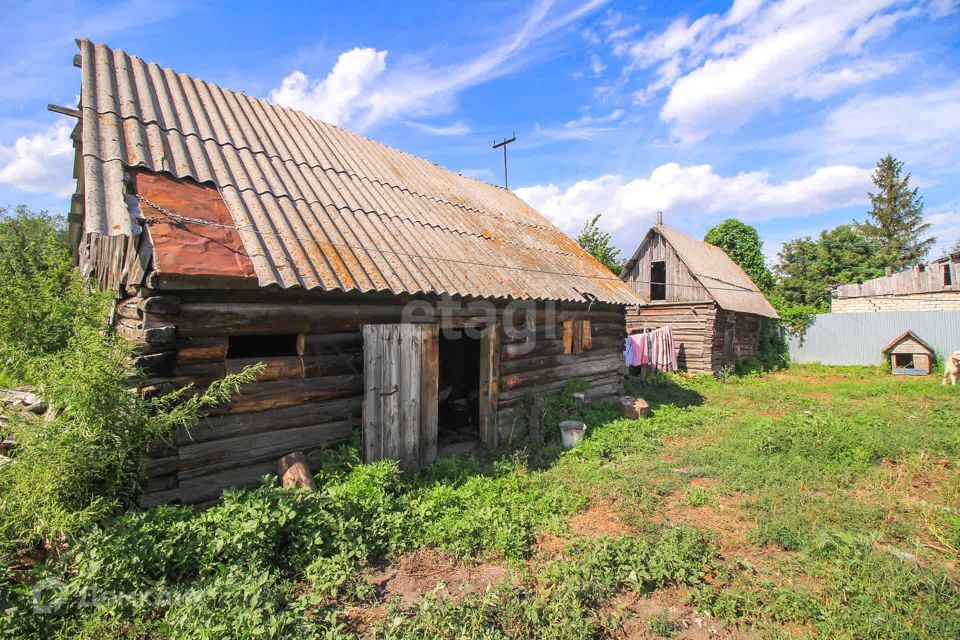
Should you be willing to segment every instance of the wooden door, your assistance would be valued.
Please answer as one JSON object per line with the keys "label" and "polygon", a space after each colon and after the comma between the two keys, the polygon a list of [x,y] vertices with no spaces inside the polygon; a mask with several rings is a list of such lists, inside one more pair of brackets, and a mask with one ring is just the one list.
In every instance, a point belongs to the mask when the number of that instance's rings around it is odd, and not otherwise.
{"label": "wooden door", "polygon": [[736,363],[736,324],[734,316],[730,315],[726,317],[723,346],[724,366],[734,366]]}
{"label": "wooden door", "polygon": [[397,459],[403,471],[409,472],[431,463],[436,457],[437,427],[437,406],[439,359],[438,326],[425,324],[363,325],[364,357],[363,442],[366,462],[384,459]]}

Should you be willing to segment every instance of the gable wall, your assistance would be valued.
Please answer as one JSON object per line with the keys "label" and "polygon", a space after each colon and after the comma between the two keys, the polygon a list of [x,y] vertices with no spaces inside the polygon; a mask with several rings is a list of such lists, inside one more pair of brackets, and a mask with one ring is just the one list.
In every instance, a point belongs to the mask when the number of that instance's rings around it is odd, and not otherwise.
{"label": "gable wall", "polygon": [[648,236],[640,248],[636,264],[630,269],[624,281],[645,301],[650,300],[650,277],[651,263],[655,261],[666,261],[666,302],[702,302],[711,301],[712,297],[703,286],[699,283],[674,250],[659,233],[654,232]]}

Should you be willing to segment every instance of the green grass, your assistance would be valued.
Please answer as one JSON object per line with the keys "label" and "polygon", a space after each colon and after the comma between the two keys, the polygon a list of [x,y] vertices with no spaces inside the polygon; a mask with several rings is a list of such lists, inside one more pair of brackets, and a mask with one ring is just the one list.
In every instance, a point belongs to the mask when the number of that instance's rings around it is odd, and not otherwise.
{"label": "green grass", "polygon": [[[794,367],[786,372],[724,379],[661,375],[653,386],[629,390],[651,402],[651,417],[641,421],[618,420],[610,407],[594,407],[580,415],[590,427],[583,443],[568,453],[549,443],[543,451],[513,450],[489,465],[472,458],[444,459],[412,478],[401,477],[393,463],[359,464],[355,447],[328,452],[314,493],[283,490],[270,481],[257,489],[228,492],[218,504],[201,513],[179,506],[129,512],[103,528],[93,528],[62,556],[0,580],[0,638],[215,638],[356,637],[359,633],[382,638],[615,638],[638,613],[622,603],[654,596],[672,602],[676,612],[645,613],[637,628],[666,638],[677,631],[682,616],[706,616],[712,625],[736,625],[765,637],[883,638],[960,638],[960,394],[932,379],[898,379],[869,368]],[[467,562],[494,562],[509,569],[503,578],[482,591],[454,599],[438,589],[410,609],[382,601],[364,577],[368,567],[424,546],[438,548]],[[626,532],[601,535],[573,527],[574,516],[600,503],[617,515]],[[562,550],[537,546],[546,531],[563,539]],[[381,611],[371,623],[357,626],[350,611]],[[31,613],[35,594],[51,607],[48,614]],[[551,421],[570,408],[561,400],[551,404]],[[605,518],[603,510],[584,514],[588,518]]]}

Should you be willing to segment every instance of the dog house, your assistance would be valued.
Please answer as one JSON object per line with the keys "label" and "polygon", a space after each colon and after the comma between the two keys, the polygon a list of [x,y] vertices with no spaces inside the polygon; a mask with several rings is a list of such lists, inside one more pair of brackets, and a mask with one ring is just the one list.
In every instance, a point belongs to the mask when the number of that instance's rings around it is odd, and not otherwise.
{"label": "dog house", "polygon": [[929,374],[934,353],[933,349],[912,331],[908,330],[895,339],[882,352],[890,358],[892,374],[897,375],[925,375]]}

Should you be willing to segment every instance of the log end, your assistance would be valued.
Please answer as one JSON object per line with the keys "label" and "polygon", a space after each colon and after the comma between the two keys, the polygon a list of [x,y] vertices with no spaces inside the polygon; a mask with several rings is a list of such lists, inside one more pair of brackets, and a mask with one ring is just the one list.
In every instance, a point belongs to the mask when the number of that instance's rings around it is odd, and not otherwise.
{"label": "log end", "polygon": [[311,473],[304,452],[298,451],[286,455],[280,458],[278,462],[278,474],[283,487],[288,487],[307,488],[312,491],[316,491],[316,486]]}
{"label": "log end", "polygon": [[630,419],[639,419],[646,418],[649,414],[649,404],[643,399],[630,396],[624,396],[620,398],[621,413],[624,417]]}

